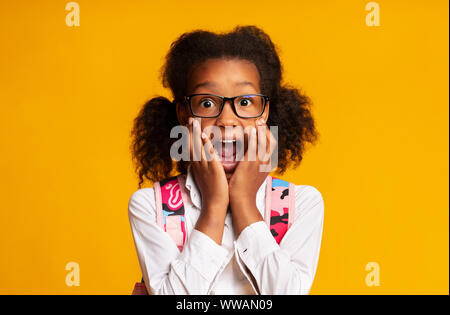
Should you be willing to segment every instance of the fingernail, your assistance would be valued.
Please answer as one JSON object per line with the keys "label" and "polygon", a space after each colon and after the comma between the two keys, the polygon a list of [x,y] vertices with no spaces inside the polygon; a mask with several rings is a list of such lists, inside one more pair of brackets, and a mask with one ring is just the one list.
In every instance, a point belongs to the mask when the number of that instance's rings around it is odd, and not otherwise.
{"label": "fingernail", "polygon": [[189,117],[188,122],[189,125],[192,125],[193,121],[193,118],[191,117]]}

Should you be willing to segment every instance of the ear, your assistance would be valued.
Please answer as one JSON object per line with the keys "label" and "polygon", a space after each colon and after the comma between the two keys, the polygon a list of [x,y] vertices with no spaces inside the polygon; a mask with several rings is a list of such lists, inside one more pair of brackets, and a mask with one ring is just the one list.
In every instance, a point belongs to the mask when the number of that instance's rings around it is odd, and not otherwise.
{"label": "ear", "polygon": [[176,103],[176,112],[178,121],[180,125],[186,125],[188,122],[189,114],[186,109],[186,105],[185,107],[184,104],[177,102]]}

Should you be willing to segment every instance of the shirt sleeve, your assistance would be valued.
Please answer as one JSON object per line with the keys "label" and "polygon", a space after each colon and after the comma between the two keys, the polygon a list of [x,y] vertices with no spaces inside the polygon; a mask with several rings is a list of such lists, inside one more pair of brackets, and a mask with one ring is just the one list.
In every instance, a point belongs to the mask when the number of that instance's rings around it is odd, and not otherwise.
{"label": "shirt sleeve", "polygon": [[252,284],[256,291],[262,294],[308,294],[314,278],[318,262],[323,227],[324,209],[324,203],[321,193],[314,187],[305,185],[301,186],[297,185],[295,192],[295,220],[278,246],[266,223],[262,221],[251,224],[242,231],[235,243],[235,250],[238,261],[244,273],[250,273],[247,277],[253,280]]}
{"label": "shirt sleeve", "polygon": [[156,222],[156,208],[153,188],[145,188],[139,190],[132,195],[129,202],[128,215],[137,253],[145,284],[149,293],[154,295],[173,294],[208,294],[217,277],[225,267],[228,251],[216,243],[204,233],[194,229],[190,234],[181,253],[171,238]]}

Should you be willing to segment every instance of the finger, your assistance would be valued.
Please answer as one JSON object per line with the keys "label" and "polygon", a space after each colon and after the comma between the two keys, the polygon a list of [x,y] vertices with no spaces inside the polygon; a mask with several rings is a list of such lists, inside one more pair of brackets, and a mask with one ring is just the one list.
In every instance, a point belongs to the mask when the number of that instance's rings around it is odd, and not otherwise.
{"label": "finger", "polygon": [[275,149],[278,144],[276,139],[273,134],[270,130],[269,128],[267,129],[269,141],[269,148],[270,150],[269,153],[271,157]]}
{"label": "finger", "polygon": [[201,160],[201,163],[206,166],[208,164],[206,164],[208,160],[207,157],[205,146],[204,146],[206,138],[206,134],[203,132],[201,132],[200,136],[202,140]]}
{"label": "finger", "polygon": [[203,158],[207,161],[218,160],[218,158],[215,151],[210,139],[205,132],[204,133],[203,131],[201,136],[203,141],[203,146],[204,150],[202,150],[202,158],[205,157]]}
{"label": "finger", "polygon": [[192,163],[193,159],[193,118],[191,117],[189,117],[187,127],[189,132],[188,141],[189,147],[189,151],[190,155],[189,158]]}
{"label": "finger", "polygon": [[259,171],[265,173],[269,173],[272,168],[271,162],[272,164],[272,152],[276,145],[276,141],[271,132],[269,128],[263,119],[257,120],[258,130],[258,155],[260,163],[259,167]]}
{"label": "finger", "polygon": [[257,129],[252,127],[250,131],[250,133],[248,137],[248,148],[246,153],[248,162],[249,161],[256,161],[257,157]]}
{"label": "finger", "polygon": [[[267,149],[267,139],[265,133],[265,121],[263,118],[259,118],[256,122],[257,134],[258,143],[257,144],[257,152],[258,160],[263,161],[267,160],[266,159]],[[263,148],[264,148],[266,152],[263,153]]]}
{"label": "finger", "polygon": [[267,156],[268,142],[267,135],[266,131],[267,129],[265,125],[261,125],[257,127],[257,131],[258,137],[257,136],[258,142],[258,148],[257,146],[258,152],[258,157],[261,162],[266,162],[268,157]]}
{"label": "finger", "polygon": [[203,148],[201,136],[201,127],[199,121],[196,119],[194,119],[192,124],[193,136],[192,134],[193,140],[193,161],[201,161],[202,159],[202,152]]}
{"label": "finger", "polygon": [[264,148],[265,150],[265,157],[264,161],[270,157],[271,149],[271,147],[270,147],[273,143],[271,142],[270,131],[268,127],[265,124],[263,132],[265,134],[261,136],[265,137],[264,138],[265,144]]}
{"label": "finger", "polygon": [[[259,139],[258,146],[259,149],[265,149],[265,153],[264,160],[262,161],[266,161],[269,157],[270,158],[277,144],[277,142],[275,138],[270,130],[269,126],[267,125],[263,119],[261,119],[257,121],[257,125],[262,126],[264,126],[264,128],[261,127],[257,127],[264,130],[265,138],[264,140],[260,140],[262,139],[262,137],[257,139]],[[265,141],[265,144],[264,142],[260,142],[260,141]]]}
{"label": "finger", "polygon": [[258,152],[258,171],[263,173],[267,173],[270,172],[270,166],[268,166],[267,161],[270,161],[270,155],[268,155],[267,151],[268,143],[267,134],[266,130],[267,130],[266,126],[260,126],[256,129],[258,129],[258,144],[257,148]]}

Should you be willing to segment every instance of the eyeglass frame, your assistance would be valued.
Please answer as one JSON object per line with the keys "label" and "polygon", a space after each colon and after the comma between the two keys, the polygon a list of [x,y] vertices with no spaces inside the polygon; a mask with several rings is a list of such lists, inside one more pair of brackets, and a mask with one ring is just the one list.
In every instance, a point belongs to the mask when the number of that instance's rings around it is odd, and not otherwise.
{"label": "eyeglass frame", "polygon": [[[216,118],[220,116],[222,112],[226,102],[230,99],[233,111],[237,117],[242,118],[256,118],[262,116],[265,110],[267,104],[270,100],[271,99],[267,96],[262,94],[252,94],[252,93],[240,95],[232,97],[226,97],[214,94],[206,93],[200,93],[196,94],[192,94],[185,96],[184,97],[185,101],[188,103],[192,116],[202,118]],[[192,107],[191,100],[193,96],[197,96],[200,95],[207,95],[219,97],[222,101],[218,114],[215,116],[203,116],[195,115],[192,109]],[[261,112],[258,116],[244,117],[240,116],[237,112],[234,101],[237,98],[243,96],[259,96],[263,97],[264,101],[263,107]]]}

